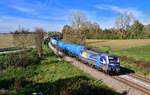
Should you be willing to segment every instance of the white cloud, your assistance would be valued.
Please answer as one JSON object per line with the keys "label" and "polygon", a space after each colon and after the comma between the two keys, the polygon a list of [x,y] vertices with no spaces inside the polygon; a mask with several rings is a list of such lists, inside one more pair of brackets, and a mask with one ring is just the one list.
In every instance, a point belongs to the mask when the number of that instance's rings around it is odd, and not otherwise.
{"label": "white cloud", "polygon": [[134,16],[135,17],[137,18],[145,16],[145,14],[141,11],[137,9],[130,7],[124,8],[112,5],[104,4],[100,5],[96,5],[95,7],[101,10],[113,11],[117,13],[131,12]]}
{"label": "white cloud", "polygon": [[142,11],[135,8],[130,7],[124,8],[112,5],[104,4],[100,4],[102,5],[97,5],[95,6],[96,8],[101,10],[112,11],[116,13],[121,13],[128,12],[132,13],[133,17],[136,19],[140,20],[143,24],[147,24],[149,22],[150,24],[150,21],[148,20],[147,20],[149,16],[145,13]]}
{"label": "white cloud", "polygon": [[[8,7],[16,10],[12,10],[18,13],[17,15],[15,14],[8,14],[10,10],[3,12],[8,15],[1,14],[3,15],[0,15],[0,32],[7,32],[16,30],[20,24],[23,27],[28,28],[32,30],[36,27],[42,27],[47,30],[56,31],[60,31],[64,24],[68,24],[69,16],[73,9],[62,8],[55,6],[50,6],[42,2],[30,3],[23,1],[17,0],[19,1],[13,2],[8,2]],[[25,16],[22,16],[23,15]]]}
{"label": "white cloud", "polygon": [[20,26],[24,28],[29,29],[32,31],[33,30],[37,27],[39,27],[43,28],[47,31],[60,31],[63,24],[58,22],[45,21],[41,20],[36,20],[24,18],[7,16],[0,16],[1,21],[0,22],[0,30],[1,28],[0,32],[7,32],[14,31]]}
{"label": "white cloud", "polygon": [[13,8],[17,10],[22,12],[31,13],[35,12],[36,11],[32,8],[30,8],[19,6],[12,6]]}
{"label": "white cloud", "polygon": [[0,30],[1,28],[0,32],[8,32],[16,30],[19,26],[32,30],[34,30],[36,26],[37,27],[41,27],[48,31],[61,31],[62,28],[64,24],[67,24],[68,19],[68,15],[71,9],[62,9],[58,8],[54,9],[52,8],[48,9],[50,8],[45,8],[45,7],[38,10],[39,9],[34,8],[30,9],[30,7],[24,6],[15,5],[11,6],[11,7],[19,11],[27,13],[26,17],[22,17],[18,15],[19,16],[4,15],[0,15]]}
{"label": "white cloud", "polygon": [[142,11],[138,10],[134,8],[129,7],[125,8],[120,7],[112,5],[104,4],[100,5],[96,5],[95,7],[101,10],[113,11],[117,13],[131,12],[132,13],[136,16],[138,17],[143,15]]}

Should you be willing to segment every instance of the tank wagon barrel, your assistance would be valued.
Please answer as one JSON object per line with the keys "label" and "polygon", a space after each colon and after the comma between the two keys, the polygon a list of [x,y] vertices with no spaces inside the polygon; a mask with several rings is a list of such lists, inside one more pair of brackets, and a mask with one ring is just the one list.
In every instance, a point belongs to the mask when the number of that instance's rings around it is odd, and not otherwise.
{"label": "tank wagon barrel", "polygon": [[[106,54],[108,53],[98,53],[91,50],[87,50],[87,48],[86,47],[82,45],[78,45],[74,44],[61,41],[57,40],[53,38],[50,38],[49,41],[51,44],[55,46],[59,49],[68,54],[72,56],[74,56],[82,60],[83,59],[89,60],[93,63],[92,64],[96,66],[96,68],[103,70],[107,72],[113,72],[117,73],[120,72],[120,65],[119,58],[117,56]],[[88,61],[87,62],[88,64]]]}
{"label": "tank wagon barrel", "polygon": [[85,48],[85,47],[81,45],[77,45],[64,42],[60,41],[57,41],[57,45],[59,49],[60,48],[64,50],[66,52],[72,55],[76,56],[80,56],[80,54]]}

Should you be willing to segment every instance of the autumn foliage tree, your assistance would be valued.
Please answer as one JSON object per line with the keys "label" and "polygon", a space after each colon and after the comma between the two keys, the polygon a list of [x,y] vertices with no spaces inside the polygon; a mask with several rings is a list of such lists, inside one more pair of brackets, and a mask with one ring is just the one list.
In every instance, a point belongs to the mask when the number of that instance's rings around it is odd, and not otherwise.
{"label": "autumn foliage tree", "polygon": [[72,27],[68,25],[64,25],[63,30],[62,28],[62,32],[64,40],[69,41],[67,40],[71,40],[71,39],[73,35],[73,33],[72,35],[73,31]]}
{"label": "autumn foliage tree", "polygon": [[132,38],[137,38],[143,34],[141,33],[145,33],[143,32],[144,28],[144,25],[137,20],[136,19],[130,27],[130,31],[129,29],[130,33],[130,36],[132,36]]}
{"label": "autumn foliage tree", "polygon": [[64,34],[64,39],[76,43],[85,43],[85,39],[89,37],[89,35],[91,35],[95,36],[100,32],[102,31],[100,28],[99,24],[95,22],[93,23],[89,21],[88,20],[86,16],[83,12],[79,11],[74,11],[71,15],[71,20],[70,18],[71,25],[65,25],[62,30],[63,36]]}

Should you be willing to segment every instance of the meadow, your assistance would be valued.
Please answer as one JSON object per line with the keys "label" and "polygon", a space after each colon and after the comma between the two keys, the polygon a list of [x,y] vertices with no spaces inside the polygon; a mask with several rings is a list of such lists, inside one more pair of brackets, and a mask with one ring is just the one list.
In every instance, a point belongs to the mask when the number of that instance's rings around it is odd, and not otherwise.
{"label": "meadow", "polygon": [[14,46],[13,40],[14,42],[13,37],[11,34],[0,34],[0,48],[5,48],[14,47]]}
{"label": "meadow", "polygon": [[[26,66],[25,67],[12,65],[6,65],[9,67],[1,69],[0,80],[0,94],[4,93],[4,91],[6,95],[34,95],[31,93],[43,93],[43,95],[119,95],[119,94],[115,92],[107,86],[100,80],[96,80],[94,79],[89,75],[83,72],[77,68],[66,62],[64,60],[53,54],[53,52],[45,46],[44,51],[44,58],[40,61],[30,61],[30,63]],[[36,53],[33,49],[31,52],[30,50],[30,57],[35,60]],[[5,61],[5,57],[8,55],[1,55],[0,57],[2,61],[0,61],[1,62],[7,62],[7,57]]]}
{"label": "meadow", "polygon": [[145,45],[147,46],[142,46],[129,48],[123,51],[118,51],[114,52],[114,54],[119,55],[121,59],[122,63],[123,66],[133,70],[137,73],[139,73],[149,78],[150,78],[150,50],[149,52],[150,48],[150,45]]}
{"label": "meadow", "polygon": [[149,70],[150,66],[150,39],[141,39],[137,40],[139,39],[125,40],[96,40],[90,39],[92,40],[87,39],[89,40],[86,40],[86,45],[90,47],[91,48],[92,48],[97,51],[109,51],[109,53],[114,54],[120,56],[121,61],[121,65],[124,67],[128,68],[136,72],[137,73],[138,73],[147,77],[150,77],[150,68]]}
{"label": "meadow", "polygon": [[116,51],[117,56],[118,55],[131,57],[136,59],[137,60],[149,61],[150,63],[150,45],[145,45],[147,46],[143,46],[137,47],[129,48],[123,51]]}
{"label": "meadow", "polygon": [[150,39],[135,39],[121,40],[101,40],[91,39],[87,39],[86,42],[89,46],[94,46],[100,48],[109,48],[113,51],[120,50],[124,50],[130,48],[137,47],[141,46],[150,45]]}
{"label": "meadow", "polygon": [[[18,41],[15,40],[12,34],[0,34],[0,48],[9,48],[16,47],[16,45]],[[23,35],[19,35],[21,36],[19,41],[23,40],[27,40],[29,42],[26,42],[30,45],[34,45],[35,37],[35,36],[36,35],[32,34],[25,35],[27,34]]]}
{"label": "meadow", "polygon": [[136,59],[140,59],[148,61],[150,61],[150,50],[149,52],[150,46],[150,39],[143,39],[135,40],[137,39],[127,40],[92,40],[88,39],[87,41],[86,39],[86,44],[91,47],[101,49],[99,50],[109,51],[118,55],[125,56],[123,55],[127,56],[132,57]]}

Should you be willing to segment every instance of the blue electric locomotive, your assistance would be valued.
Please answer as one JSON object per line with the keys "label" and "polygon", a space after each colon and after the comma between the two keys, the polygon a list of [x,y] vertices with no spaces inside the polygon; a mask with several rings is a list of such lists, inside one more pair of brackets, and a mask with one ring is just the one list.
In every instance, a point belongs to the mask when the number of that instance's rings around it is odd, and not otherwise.
{"label": "blue electric locomotive", "polygon": [[49,42],[54,45],[58,48],[62,50],[70,55],[72,55],[79,58],[81,60],[83,60],[90,64],[97,66],[95,67],[102,70],[106,72],[113,72],[117,73],[120,72],[120,62],[118,57],[114,55],[110,55],[105,53],[99,53],[89,50],[86,49],[86,47],[82,45],[78,45],[65,42],[56,40],[52,38],[50,38]]}
{"label": "blue electric locomotive", "polygon": [[120,65],[119,58],[118,57],[114,55],[110,55],[105,53],[97,53],[93,51],[89,50],[85,50],[81,53],[81,57],[84,61],[84,59],[87,59],[88,62],[91,63],[96,66],[96,68],[100,69],[107,72],[112,72],[119,73],[120,71]]}

